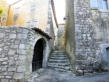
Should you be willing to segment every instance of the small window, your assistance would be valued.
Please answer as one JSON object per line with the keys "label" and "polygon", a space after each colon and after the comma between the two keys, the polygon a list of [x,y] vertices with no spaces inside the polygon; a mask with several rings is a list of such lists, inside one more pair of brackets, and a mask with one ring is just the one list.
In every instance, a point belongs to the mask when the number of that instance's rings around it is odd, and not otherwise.
{"label": "small window", "polygon": [[108,4],[108,0],[90,0],[90,4],[91,8],[96,8],[104,10],[108,10],[109,9]]}
{"label": "small window", "polygon": [[108,4],[107,0],[103,0],[103,4],[102,2],[103,6],[104,11],[105,10],[108,10]]}
{"label": "small window", "polygon": [[90,0],[90,7],[93,8],[98,8],[98,0]]}
{"label": "small window", "polygon": [[108,10],[108,1],[106,0],[98,0],[99,2],[98,1],[99,5],[99,9],[106,10]]}

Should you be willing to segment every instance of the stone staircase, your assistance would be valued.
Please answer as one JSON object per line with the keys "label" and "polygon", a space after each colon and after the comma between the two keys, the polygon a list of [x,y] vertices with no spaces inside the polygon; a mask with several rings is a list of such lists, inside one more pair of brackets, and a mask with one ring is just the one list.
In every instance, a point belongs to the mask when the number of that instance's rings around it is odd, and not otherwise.
{"label": "stone staircase", "polygon": [[66,52],[62,51],[53,51],[50,56],[48,62],[48,68],[50,68],[54,69],[58,71],[67,72],[67,71],[70,72],[72,71],[71,66],[71,62],[70,64],[69,58]]}

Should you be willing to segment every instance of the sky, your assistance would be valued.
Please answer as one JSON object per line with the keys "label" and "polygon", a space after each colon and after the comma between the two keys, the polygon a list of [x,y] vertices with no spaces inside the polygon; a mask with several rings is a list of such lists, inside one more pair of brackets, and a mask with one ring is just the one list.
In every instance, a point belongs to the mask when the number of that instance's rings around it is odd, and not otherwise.
{"label": "sky", "polygon": [[57,20],[59,24],[62,23],[64,23],[63,17],[64,19],[65,15],[65,0],[54,0],[56,11]]}

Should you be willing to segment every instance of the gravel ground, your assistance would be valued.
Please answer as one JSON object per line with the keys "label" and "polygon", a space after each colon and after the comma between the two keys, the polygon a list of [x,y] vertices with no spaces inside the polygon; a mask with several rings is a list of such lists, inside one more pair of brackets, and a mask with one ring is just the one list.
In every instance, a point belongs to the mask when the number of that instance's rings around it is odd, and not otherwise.
{"label": "gravel ground", "polygon": [[84,76],[75,76],[73,73],[69,72],[58,72],[53,70],[47,69],[43,69],[39,71],[39,74],[41,75],[37,75],[37,77],[32,78],[32,81],[30,82],[109,82],[109,72],[105,73],[96,74]]}

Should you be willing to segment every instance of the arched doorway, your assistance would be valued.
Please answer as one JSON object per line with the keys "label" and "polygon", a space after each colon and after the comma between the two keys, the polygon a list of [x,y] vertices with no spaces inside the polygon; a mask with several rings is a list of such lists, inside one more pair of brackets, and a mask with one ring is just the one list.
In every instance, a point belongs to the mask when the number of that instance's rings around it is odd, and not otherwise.
{"label": "arched doorway", "polygon": [[107,48],[106,49],[107,54],[107,58],[108,68],[108,72],[109,70],[109,47]]}
{"label": "arched doorway", "polygon": [[35,45],[34,50],[33,58],[32,63],[32,72],[36,71],[37,69],[42,68],[43,60],[43,53],[45,45],[45,41],[42,37],[42,39],[39,39]]}

